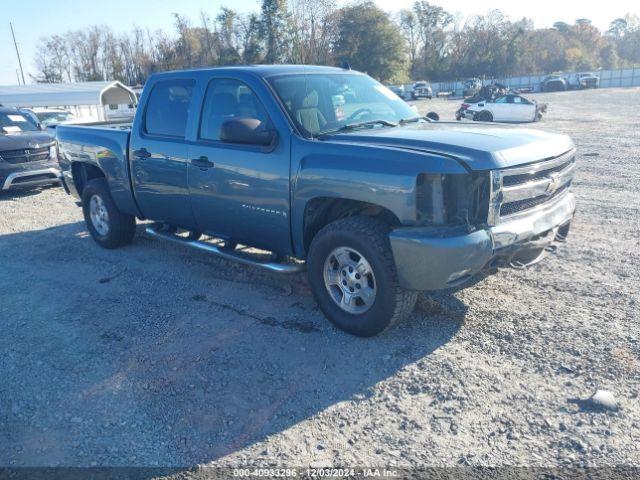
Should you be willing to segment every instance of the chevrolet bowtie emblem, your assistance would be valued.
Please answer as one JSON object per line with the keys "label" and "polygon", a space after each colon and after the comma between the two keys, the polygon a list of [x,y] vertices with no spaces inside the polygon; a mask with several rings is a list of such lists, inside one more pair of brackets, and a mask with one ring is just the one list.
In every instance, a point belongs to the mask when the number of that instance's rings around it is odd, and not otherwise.
{"label": "chevrolet bowtie emblem", "polygon": [[556,176],[550,176],[549,178],[549,182],[546,189],[546,194],[549,195],[553,195],[557,190],[559,186],[560,181],[558,177]]}

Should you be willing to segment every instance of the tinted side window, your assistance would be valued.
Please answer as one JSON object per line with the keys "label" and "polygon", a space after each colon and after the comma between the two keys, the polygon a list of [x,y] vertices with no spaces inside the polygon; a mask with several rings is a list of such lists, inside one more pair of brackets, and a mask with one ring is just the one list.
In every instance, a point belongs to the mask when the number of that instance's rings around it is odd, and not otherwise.
{"label": "tinted side window", "polygon": [[152,135],[179,137],[183,138],[185,135],[190,103],[195,83],[195,80],[177,80],[159,82],[154,86],[148,98],[145,116],[145,132]]}
{"label": "tinted side window", "polygon": [[207,89],[202,111],[202,116],[199,134],[199,138],[214,141],[220,140],[220,131],[224,122],[231,119],[257,119],[260,123],[259,128],[263,130],[270,128],[268,115],[259,99],[249,87],[240,81],[231,79],[218,79],[211,82]]}

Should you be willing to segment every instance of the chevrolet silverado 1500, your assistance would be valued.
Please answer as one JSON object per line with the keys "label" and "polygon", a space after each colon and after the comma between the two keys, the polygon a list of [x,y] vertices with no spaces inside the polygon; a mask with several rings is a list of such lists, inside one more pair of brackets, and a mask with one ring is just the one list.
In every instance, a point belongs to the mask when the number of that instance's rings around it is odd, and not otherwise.
{"label": "chevrolet silverado 1500", "polygon": [[[573,142],[566,136],[528,129],[484,124],[463,125],[423,119],[391,91],[364,74],[339,68],[300,66],[244,66],[160,73],[148,78],[132,125],[58,126],[59,158],[65,188],[80,198],[88,230],[99,245],[112,249],[132,242],[137,218],[151,220],[146,233],[223,257],[282,273],[297,272],[306,267],[310,286],[323,313],[339,328],[360,336],[375,335],[412,311],[418,291],[458,288],[500,265],[522,267],[537,262],[555,241],[565,240],[576,205],[570,189],[575,162]],[[249,255],[238,244],[272,252],[270,258]]]}

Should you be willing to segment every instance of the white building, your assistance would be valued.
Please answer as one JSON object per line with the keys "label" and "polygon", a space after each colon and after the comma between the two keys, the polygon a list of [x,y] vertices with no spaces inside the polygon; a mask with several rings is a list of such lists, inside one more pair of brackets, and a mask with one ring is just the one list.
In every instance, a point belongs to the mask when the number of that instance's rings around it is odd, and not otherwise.
{"label": "white building", "polygon": [[41,83],[25,85],[0,86],[0,105],[7,107],[29,108],[38,111],[49,109],[62,109],[72,112],[78,120],[87,121],[122,120],[128,120],[132,118],[137,104],[137,97],[132,89],[117,81],[97,81],[93,82],[62,83],[48,84]]}

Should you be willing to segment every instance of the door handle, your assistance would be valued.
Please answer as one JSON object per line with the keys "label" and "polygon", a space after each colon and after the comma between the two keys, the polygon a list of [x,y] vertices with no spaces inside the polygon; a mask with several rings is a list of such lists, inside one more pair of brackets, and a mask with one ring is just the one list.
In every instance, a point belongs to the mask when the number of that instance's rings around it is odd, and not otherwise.
{"label": "door handle", "polygon": [[213,162],[209,161],[208,157],[204,156],[200,156],[199,158],[192,159],[191,161],[192,165],[196,166],[201,169],[205,170],[214,166]]}
{"label": "door handle", "polygon": [[148,158],[151,157],[151,153],[146,150],[146,148],[141,148],[137,150],[134,150],[133,152],[134,156],[139,158],[142,159]]}

